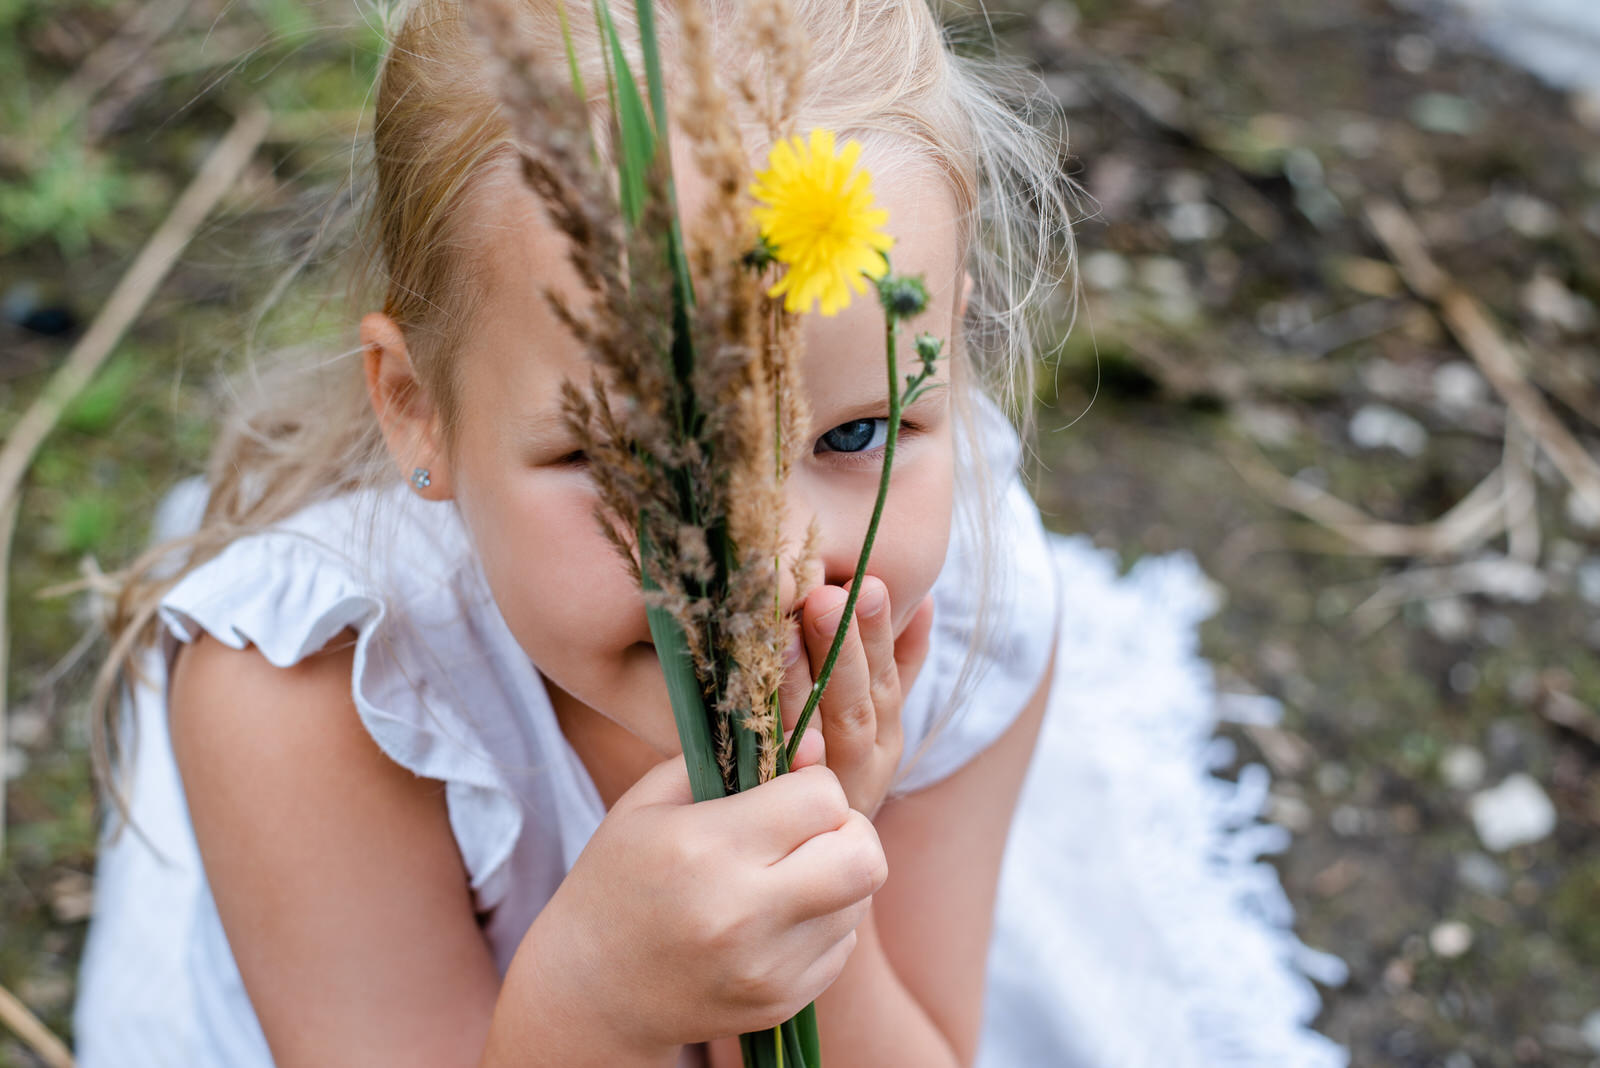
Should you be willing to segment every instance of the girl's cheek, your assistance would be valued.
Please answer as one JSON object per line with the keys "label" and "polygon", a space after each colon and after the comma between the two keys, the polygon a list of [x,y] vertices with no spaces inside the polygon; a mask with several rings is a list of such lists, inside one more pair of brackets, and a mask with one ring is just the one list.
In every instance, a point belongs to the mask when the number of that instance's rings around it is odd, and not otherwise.
{"label": "girl's cheek", "polygon": [[[907,465],[903,477],[894,479],[870,570],[887,584],[894,612],[895,634],[900,633],[923,598],[929,593],[946,560],[950,540],[953,500],[953,473],[949,466],[934,462]],[[928,462],[941,457],[928,456]]]}
{"label": "girl's cheek", "polygon": [[479,515],[475,534],[494,596],[519,643],[542,670],[600,662],[649,635],[644,626],[643,602],[619,554],[601,531],[595,518],[593,492],[566,472],[533,472],[524,484],[494,495]]}

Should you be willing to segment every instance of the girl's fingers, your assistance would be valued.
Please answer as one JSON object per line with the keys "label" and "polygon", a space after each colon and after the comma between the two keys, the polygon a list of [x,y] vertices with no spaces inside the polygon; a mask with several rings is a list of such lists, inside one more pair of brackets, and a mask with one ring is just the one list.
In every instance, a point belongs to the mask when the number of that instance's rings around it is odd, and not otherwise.
{"label": "girl's fingers", "polygon": [[[785,658],[785,670],[779,688],[780,714],[784,731],[792,731],[809,695],[813,680],[804,637],[801,633],[804,624],[795,631]],[[808,726],[813,729],[819,725],[815,721]]]}
{"label": "girl's fingers", "polygon": [[856,615],[868,675],[870,697],[875,710],[875,741],[880,744],[896,741],[901,729],[901,680],[896,657],[896,645],[891,608],[886,587],[882,581],[872,576],[864,576],[861,594],[857,603]]}
{"label": "girl's fingers", "polygon": [[815,835],[801,843],[769,870],[779,873],[790,894],[790,904],[795,910],[789,918],[796,920],[832,914],[866,900],[879,891],[888,877],[887,861],[875,828],[866,816],[852,809],[844,824],[836,829]]}
{"label": "girl's fingers", "polygon": [[823,767],[807,767],[776,777],[752,789],[687,807],[691,817],[716,828],[716,838],[771,865],[784,859],[811,840],[848,826],[853,812],[834,773]]}
{"label": "girl's fingers", "polygon": [[[870,674],[857,620],[849,620],[845,638],[818,707],[830,765],[843,776],[870,758],[877,739],[877,719]],[[810,660],[820,670],[841,620],[847,594],[841,587],[821,586],[807,597],[802,613]],[[855,613],[859,618],[875,587],[880,595],[884,592],[880,581],[867,579]]]}
{"label": "girl's fingers", "polygon": [[[825,765],[825,741],[818,724],[814,724],[808,727],[795,751],[795,756],[791,768],[791,772],[815,764]],[[792,731],[785,732],[785,745],[792,736]]]}

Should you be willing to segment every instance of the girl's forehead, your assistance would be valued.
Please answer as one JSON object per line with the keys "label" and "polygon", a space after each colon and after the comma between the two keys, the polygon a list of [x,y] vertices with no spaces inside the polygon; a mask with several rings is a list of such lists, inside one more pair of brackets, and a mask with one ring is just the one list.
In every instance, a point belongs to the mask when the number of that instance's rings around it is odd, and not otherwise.
{"label": "girl's forehead", "polygon": [[[480,295],[468,331],[471,336],[469,377],[486,370],[495,382],[534,393],[558,394],[562,380],[587,381],[592,366],[581,346],[551,307],[555,301],[582,317],[591,301],[568,257],[568,239],[555,228],[537,195],[522,183],[518,169],[508,162],[485,177],[466,204],[464,240]],[[949,339],[956,326],[956,309],[961,290],[960,233],[951,190],[933,168],[884,153],[862,153],[862,165],[872,173],[876,205],[888,212],[887,229],[896,242],[889,256],[896,274],[922,275],[932,297],[928,310],[907,325],[907,335],[926,331]],[[881,381],[883,315],[870,285],[849,307],[830,319],[813,312],[803,316],[809,391],[832,381]],[[680,211],[691,231],[711,189],[685,153],[673,152]],[[729,248],[727,255],[736,259],[746,250]]]}

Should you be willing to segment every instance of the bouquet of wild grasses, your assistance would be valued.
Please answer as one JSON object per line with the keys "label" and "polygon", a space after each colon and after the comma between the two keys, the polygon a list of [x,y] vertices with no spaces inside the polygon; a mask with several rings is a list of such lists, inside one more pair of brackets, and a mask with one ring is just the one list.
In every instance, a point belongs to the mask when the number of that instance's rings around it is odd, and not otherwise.
{"label": "bouquet of wild grasses", "polygon": [[[499,69],[503,106],[522,151],[523,174],[569,242],[571,260],[591,300],[581,312],[551,297],[557,314],[591,353],[596,366],[587,389],[567,382],[564,405],[602,500],[601,524],[645,591],[650,630],[662,666],[694,794],[698,801],[748,789],[787,771],[842,645],[882,512],[902,410],[928,382],[942,346],[934,337],[917,337],[918,370],[902,379],[896,367],[900,323],[926,306],[922,282],[890,274],[886,212],[874,209],[869,176],[855,166],[860,147],[817,129],[804,141],[784,129],[802,79],[805,41],[796,39],[784,0],[751,0],[742,28],[768,59],[765,85],[732,87],[765,119],[773,147],[767,168],[754,176],[728,92],[716,78],[705,14],[694,0],[678,5],[685,98],[674,117],[711,192],[687,228],[680,219],[667,139],[668,111],[652,4],[635,0],[641,73],[633,70],[607,0],[593,3],[610,102],[602,130],[594,130],[566,12],[561,13],[568,65],[554,71],[521,32],[511,0],[476,0],[473,18]],[[799,316],[817,304],[831,316],[871,281],[884,307],[890,418],[878,496],[839,629],[786,748],[777,697],[791,621],[780,608],[784,478],[808,428],[798,385]],[[814,1006],[779,1028],[742,1038],[746,1065],[817,1068],[820,1061]],[[802,568],[809,549],[801,547],[792,566]]]}

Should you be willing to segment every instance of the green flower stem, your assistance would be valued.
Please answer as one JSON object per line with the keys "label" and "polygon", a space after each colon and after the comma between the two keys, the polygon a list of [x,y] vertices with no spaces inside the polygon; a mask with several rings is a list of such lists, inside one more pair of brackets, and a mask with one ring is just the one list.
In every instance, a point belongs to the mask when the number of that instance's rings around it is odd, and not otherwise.
{"label": "green flower stem", "polygon": [[883,463],[874,507],[842,614],[827,655],[797,722],[786,751],[787,762],[792,765],[800,741],[831,676],[851,621],[885,505],[902,412],[902,397],[897,367],[897,352],[901,317],[887,311],[885,336],[887,352],[889,416]]}

